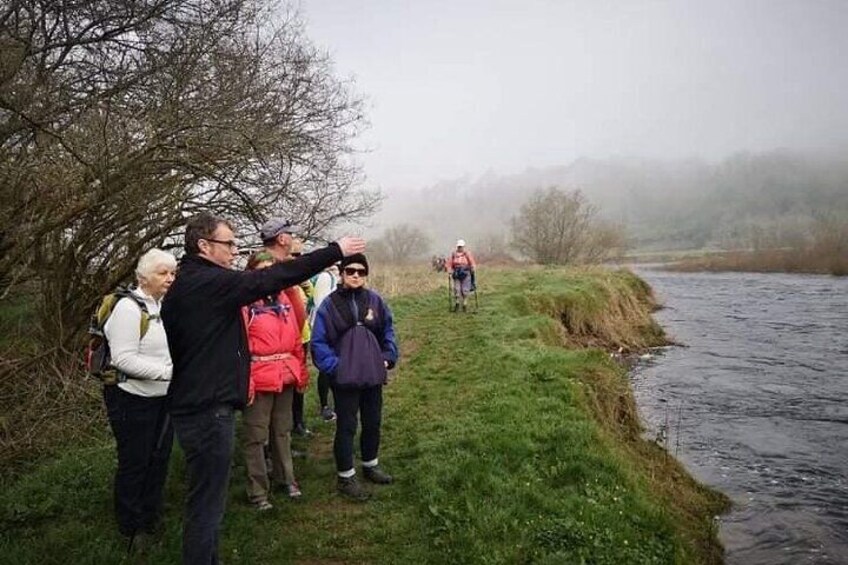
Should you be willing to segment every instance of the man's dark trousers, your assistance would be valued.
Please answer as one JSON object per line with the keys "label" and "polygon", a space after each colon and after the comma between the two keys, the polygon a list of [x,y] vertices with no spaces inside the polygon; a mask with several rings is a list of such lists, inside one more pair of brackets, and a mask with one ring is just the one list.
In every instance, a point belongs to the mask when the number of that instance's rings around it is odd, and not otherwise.
{"label": "man's dark trousers", "polygon": [[228,405],[219,405],[199,412],[186,415],[173,415],[172,419],[177,438],[184,453],[189,475],[189,482],[184,523],[182,556],[184,565],[215,565],[219,562],[217,553],[219,532],[225,509],[234,443],[234,409]]}

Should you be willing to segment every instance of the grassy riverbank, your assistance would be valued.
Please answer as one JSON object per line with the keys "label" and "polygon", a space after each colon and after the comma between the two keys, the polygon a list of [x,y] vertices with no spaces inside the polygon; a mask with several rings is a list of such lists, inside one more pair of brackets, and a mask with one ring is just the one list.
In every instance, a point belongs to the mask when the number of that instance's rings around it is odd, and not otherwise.
{"label": "grassy riverbank", "polygon": [[748,272],[814,274],[828,274],[836,276],[848,276],[848,248],[843,247],[823,250],[802,248],[747,250],[687,250],[633,254],[618,259],[617,264],[663,263],[665,270],[684,272]]}
{"label": "grassy riverbank", "polygon": [[[583,349],[583,345],[637,348],[657,342],[662,334],[647,314],[652,306],[647,286],[629,273],[536,271],[482,271],[479,313],[449,315],[442,276],[420,273],[433,280],[418,286],[438,290],[392,298],[403,359],[385,393],[382,462],[398,483],[378,489],[372,502],[358,506],[335,496],[331,450],[332,426],[313,421],[316,435],[306,444],[309,458],[295,462],[306,500],[292,504],[278,495],[274,511],[259,515],[245,504],[243,468],[237,454],[221,545],[224,563],[717,563],[722,558],[711,519],[726,503],[724,498],[697,485],[656,445],[641,440],[626,374],[603,349]],[[0,497],[0,561],[11,563],[121,563],[124,550],[114,532],[110,506],[110,482],[115,448],[108,439],[68,450],[8,485]],[[160,544],[126,562],[178,563],[184,464],[176,452],[167,488],[165,530]],[[316,403],[313,395],[306,400],[311,415]]]}
{"label": "grassy riverbank", "polygon": [[824,253],[806,249],[771,249],[754,251],[729,251],[695,257],[686,257],[667,266],[668,270],[687,272],[711,271],[720,272],[734,271],[739,272],[764,272],[816,274],[829,274],[837,276],[848,276],[848,254],[842,250],[835,250]]}

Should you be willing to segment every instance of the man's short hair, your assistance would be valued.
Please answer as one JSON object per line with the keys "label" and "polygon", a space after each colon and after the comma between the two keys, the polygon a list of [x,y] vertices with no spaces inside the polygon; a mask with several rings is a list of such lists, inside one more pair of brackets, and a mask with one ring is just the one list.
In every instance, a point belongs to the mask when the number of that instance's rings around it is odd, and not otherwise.
{"label": "man's short hair", "polygon": [[212,238],[219,225],[223,224],[233,230],[232,224],[225,218],[204,212],[196,215],[189,219],[186,225],[184,248],[187,254],[198,254],[200,251],[198,244],[200,239],[208,239]]}

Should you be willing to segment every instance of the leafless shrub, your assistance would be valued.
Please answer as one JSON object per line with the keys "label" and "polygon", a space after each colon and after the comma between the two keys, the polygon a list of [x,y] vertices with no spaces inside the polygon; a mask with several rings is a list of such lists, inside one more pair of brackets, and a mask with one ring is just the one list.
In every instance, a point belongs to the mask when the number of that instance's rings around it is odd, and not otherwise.
{"label": "leafless shrub", "polygon": [[562,265],[580,263],[594,263],[602,261],[624,246],[623,232],[615,226],[597,220],[597,210],[579,190],[567,192],[555,187],[547,189],[534,192],[512,220],[513,242],[517,249],[538,263]]}
{"label": "leafless shrub", "polygon": [[0,409],[3,415],[2,458],[16,446],[49,439],[52,422],[72,436],[79,419],[70,413],[89,414],[93,389],[80,379],[81,339],[89,313],[99,297],[130,277],[138,255],[151,246],[179,247],[185,217],[203,210],[231,217],[242,233],[252,233],[267,216],[283,212],[305,227],[307,235],[321,235],[339,222],[359,219],[372,211],[380,195],[363,189],[352,142],[365,122],[360,101],[347,82],[336,79],[328,56],[309,43],[297,14],[269,0],[76,0],[68,2],[8,0],[0,5],[0,318],[21,296],[26,298],[26,335],[0,336]]}
{"label": "leafless shrub", "polygon": [[250,233],[268,215],[282,210],[303,224],[309,234],[319,234],[341,220],[356,219],[370,212],[379,196],[362,190],[350,143],[363,123],[361,104],[347,84],[334,78],[330,60],[307,41],[297,16],[269,2],[246,0],[118,0],[111,2],[80,0],[72,4],[13,0],[0,9],[0,203],[0,295],[6,295],[23,282],[31,279],[42,285],[40,323],[45,343],[74,344],[93,301],[130,275],[135,260],[148,246],[177,244],[185,217],[203,209],[230,216]]}
{"label": "leafless shrub", "polygon": [[418,227],[410,224],[400,224],[385,229],[381,237],[375,241],[369,254],[374,256],[380,260],[396,264],[405,263],[419,259],[429,251],[431,242],[426,233]]}

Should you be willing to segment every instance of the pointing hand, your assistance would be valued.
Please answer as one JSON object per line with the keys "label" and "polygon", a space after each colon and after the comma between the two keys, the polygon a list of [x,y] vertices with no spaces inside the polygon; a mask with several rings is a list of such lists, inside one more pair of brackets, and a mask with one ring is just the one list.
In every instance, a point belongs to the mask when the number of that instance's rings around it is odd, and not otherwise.
{"label": "pointing hand", "polygon": [[366,247],[365,239],[357,237],[345,236],[338,240],[337,243],[345,257],[355,254],[364,252]]}

